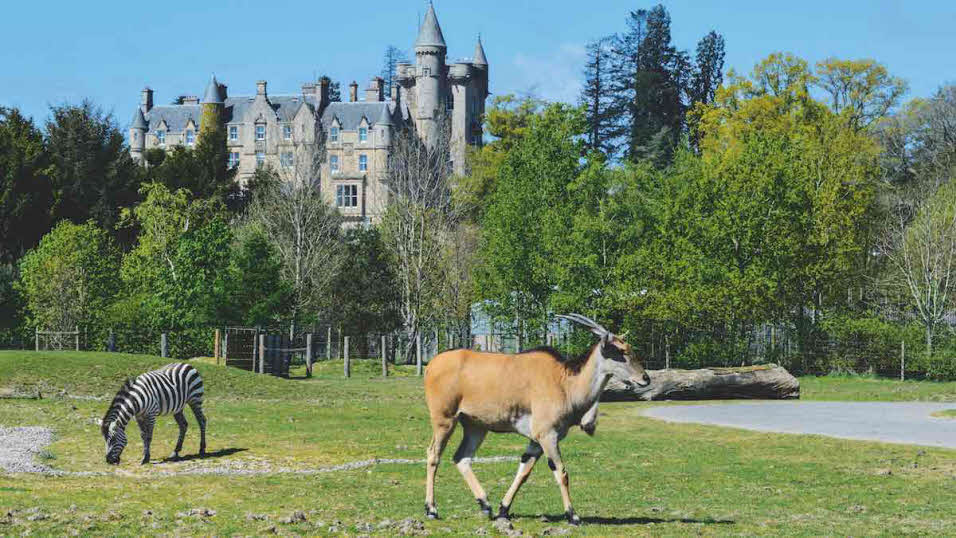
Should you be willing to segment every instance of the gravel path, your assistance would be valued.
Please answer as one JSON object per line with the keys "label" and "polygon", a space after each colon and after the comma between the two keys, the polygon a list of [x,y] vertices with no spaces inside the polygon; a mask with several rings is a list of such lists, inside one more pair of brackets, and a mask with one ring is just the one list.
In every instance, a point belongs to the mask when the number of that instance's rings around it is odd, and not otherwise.
{"label": "gravel path", "polygon": [[[110,475],[151,476],[200,475],[232,475],[245,476],[279,474],[297,474],[306,475],[355,470],[385,464],[425,465],[425,459],[374,458],[321,467],[303,468],[274,467],[266,462],[256,462],[240,459],[222,461],[210,460],[192,460],[184,467],[174,463],[165,464],[155,463],[151,466],[140,467],[144,471],[134,473],[122,467],[113,472],[93,471],[68,471],[56,470],[44,465],[35,463],[34,458],[55,439],[52,430],[40,427],[0,427],[0,473],[36,473],[57,476],[99,476]],[[515,456],[492,456],[475,458],[474,463],[491,463],[519,461]],[[161,469],[166,465],[171,465],[171,469]]]}
{"label": "gravel path", "polygon": [[672,422],[697,423],[732,427],[760,431],[802,434],[816,434],[840,438],[952,448],[956,449],[956,419],[938,418],[930,416],[935,412],[956,407],[955,403],[887,402],[760,402],[729,404],[660,406],[643,412],[647,416]]}
{"label": "gravel path", "polygon": [[41,452],[44,447],[53,442],[54,438],[52,430],[40,427],[6,427],[0,426],[0,470],[10,473],[19,472],[44,473],[52,471],[49,467],[35,463],[33,458]]}

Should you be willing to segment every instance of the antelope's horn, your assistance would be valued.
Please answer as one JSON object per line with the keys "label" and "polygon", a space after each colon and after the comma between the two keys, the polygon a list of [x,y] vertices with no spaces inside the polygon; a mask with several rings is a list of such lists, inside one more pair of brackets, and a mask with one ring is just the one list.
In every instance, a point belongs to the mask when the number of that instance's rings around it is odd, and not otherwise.
{"label": "antelope's horn", "polygon": [[602,336],[609,333],[608,330],[593,320],[577,313],[570,313],[572,314],[558,315],[556,317],[562,318],[588,327],[596,332],[599,332]]}

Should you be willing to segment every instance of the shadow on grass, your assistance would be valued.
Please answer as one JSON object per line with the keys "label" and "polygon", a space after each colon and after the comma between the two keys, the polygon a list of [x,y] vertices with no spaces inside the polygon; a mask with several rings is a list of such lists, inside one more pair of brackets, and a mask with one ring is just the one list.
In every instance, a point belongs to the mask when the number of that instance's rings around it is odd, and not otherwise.
{"label": "shadow on grass", "polygon": [[[684,518],[673,518],[669,519],[646,517],[600,517],[590,516],[586,517],[582,516],[581,519],[584,524],[607,525],[638,525],[666,523],[688,523],[711,524],[722,524],[731,525],[735,524],[735,520],[707,518],[702,519]],[[561,522],[566,520],[565,515],[524,515],[514,514],[512,518],[543,518],[548,522]]]}
{"label": "shadow on grass", "polygon": [[197,454],[192,454],[181,456],[175,459],[171,458],[165,458],[159,463],[176,462],[204,459],[212,459],[227,456],[249,450],[245,448],[227,448],[211,452],[207,452],[204,456],[201,457]]}

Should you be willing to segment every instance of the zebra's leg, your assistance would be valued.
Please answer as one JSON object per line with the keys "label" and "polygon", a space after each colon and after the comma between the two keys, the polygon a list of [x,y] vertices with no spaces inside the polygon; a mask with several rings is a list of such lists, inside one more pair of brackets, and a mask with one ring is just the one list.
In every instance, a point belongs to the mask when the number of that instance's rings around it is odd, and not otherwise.
{"label": "zebra's leg", "polygon": [[200,445],[199,456],[201,457],[205,456],[206,450],[206,419],[202,409],[201,401],[193,401],[188,404],[196,418],[200,428],[201,440]]}
{"label": "zebra's leg", "polygon": [[141,417],[139,416],[136,417],[140,430],[143,443],[143,459],[141,464],[147,464],[150,460],[150,447],[155,420],[155,416],[151,415],[146,415]]}
{"label": "zebra's leg", "polygon": [[179,437],[173,453],[170,459],[178,461],[188,426],[188,423],[184,415],[183,410],[173,415],[179,427]]}

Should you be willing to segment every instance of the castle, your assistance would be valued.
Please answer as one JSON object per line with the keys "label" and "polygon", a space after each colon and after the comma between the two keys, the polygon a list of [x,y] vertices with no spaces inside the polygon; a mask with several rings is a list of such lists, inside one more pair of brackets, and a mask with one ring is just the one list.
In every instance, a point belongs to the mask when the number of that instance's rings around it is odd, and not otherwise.
{"label": "castle", "polygon": [[438,133],[437,118],[444,113],[450,120],[452,163],[455,173],[463,173],[466,146],[478,146],[482,140],[481,123],[488,91],[489,66],[479,37],[472,59],[446,64],[447,47],[433,7],[430,3],[414,44],[415,64],[399,63],[390,94],[386,96],[383,78],[372,77],[363,99],[359,100],[357,82],[349,84],[348,102],[330,102],[328,78],[302,85],[299,95],[269,95],[266,81],[257,82],[255,96],[228,96],[227,86],[212,77],[201,99],[184,95],[171,105],[154,105],[152,88],[145,87],[128,132],[131,157],[143,164],[148,149],[195,145],[204,120],[219,122],[225,128],[230,166],[236,167],[239,182],[247,181],[259,166],[269,165],[280,171],[294,169],[299,147],[314,143],[317,132],[325,141],[317,185],[324,198],[341,212],[349,222],[371,222],[381,215],[388,196],[383,181],[394,131],[411,126],[426,143]]}

